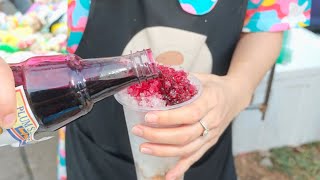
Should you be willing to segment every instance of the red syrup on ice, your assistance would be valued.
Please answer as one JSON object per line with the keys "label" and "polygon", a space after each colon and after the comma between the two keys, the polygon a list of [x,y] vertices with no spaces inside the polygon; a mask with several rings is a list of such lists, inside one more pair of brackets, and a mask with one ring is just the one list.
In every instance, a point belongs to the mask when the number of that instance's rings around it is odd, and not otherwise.
{"label": "red syrup on ice", "polygon": [[160,98],[166,102],[166,106],[170,106],[182,103],[191,99],[195,95],[197,94],[197,90],[195,86],[191,84],[188,78],[188,74],[182,70],[176,70],[173,68],[161,65],[156,65],[160,72],[160,76],[154,79],[149,80],[141,83],[130,86],[127,90],[128,94],[135,98],[139,102],[141,99],[141,97],[148,97],[155,96]]}

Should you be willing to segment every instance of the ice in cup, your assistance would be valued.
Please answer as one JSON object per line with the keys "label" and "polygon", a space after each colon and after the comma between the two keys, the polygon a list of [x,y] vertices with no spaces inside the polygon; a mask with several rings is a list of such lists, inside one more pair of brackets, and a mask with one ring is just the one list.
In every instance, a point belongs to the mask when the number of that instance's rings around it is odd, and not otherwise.
{"label": "ice in cup", "polygon": [[114,95],[116,99],[123,106],[131,147],[135,165],[137,177],[138,180],[165,180],[165,174],[178,162],[179,158],[173,157],[158,157],[141,153],[139,150],[140,145],[147,141],[140,137],[134,135],[131,131],[135,125],[144,123],[144,118],[147,112],[151,111],[155,111],[168,110],[178,108],[187,105],[191,103],[198,98],[201,93],[202,88],[201,83],[197,78],[191,75],[187,75],[191,85],[192,84],[196,88],[197,92],[192,98],[182,103],[170,106],[166,106],[166,103],[157,96],[149,96],[147,100],[143,99],[139,102],[134,98],[128,94],[127,88]]}

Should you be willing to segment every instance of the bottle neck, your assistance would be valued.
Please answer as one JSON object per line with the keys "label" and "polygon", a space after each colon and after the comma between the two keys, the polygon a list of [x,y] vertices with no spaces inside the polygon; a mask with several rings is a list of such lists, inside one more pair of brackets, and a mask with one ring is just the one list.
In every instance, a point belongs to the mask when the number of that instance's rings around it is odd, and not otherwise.
{"label": "bottle neck", "polygon": [[135,83],[139,83],[158,76],[159,72],[156,67],[150,50],[146,50],[138,52],[129,55],[114,57],[103,58],[87,59],[81,60],[82,70],[81,68],[81,73],[83,76],[85,81],[87,92],[93,102],[96,102],[114,94],[122,89],[127,87]]}

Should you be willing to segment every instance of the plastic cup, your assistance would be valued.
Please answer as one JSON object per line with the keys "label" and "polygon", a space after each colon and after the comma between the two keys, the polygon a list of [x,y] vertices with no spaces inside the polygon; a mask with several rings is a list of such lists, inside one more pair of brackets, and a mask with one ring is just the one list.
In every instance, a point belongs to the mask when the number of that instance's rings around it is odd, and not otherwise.
{"label": "plastic cup", "polygon": [[118,102],[123,105],[124,113],[127,126],[131,148],[134,160],[137,177],[138,180],[164,180],[167,172],[178,162],[179,158],[173,157],[158,157],[141,153],[139,150],[140,145],[146,141],[146,140],[133,134],[132,134],[131,130],[135,125],[144,123],[144,118],[147,112],[151,111],[155,111],[168,110],[178,108],[187,105],[191,103],[201,95],[202,89],[201,82],[195,77],[189,74],[188,78],[192,84],[196,86],[198,93],[193,97],[189,100],[183,103],[171,106],[165,107],[142,107],[132,103],[133,102],[128,102],[128,99],[124,98],[129,95],[123,96],[126,91],[127,90],[123,90],[116,94],[115,93],[115,97]]}

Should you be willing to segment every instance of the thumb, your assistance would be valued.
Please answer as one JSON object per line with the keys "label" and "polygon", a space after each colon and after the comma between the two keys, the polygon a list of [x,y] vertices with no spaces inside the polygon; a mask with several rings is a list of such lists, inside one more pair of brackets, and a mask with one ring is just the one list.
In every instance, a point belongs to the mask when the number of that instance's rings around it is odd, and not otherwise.
{"label": "thumb", "polygon": [[0,127],[5,128],[11,128],[14,124],[16,120],[16,105],[15,88],[13,75],[11,70],[9,66],[4,60],[0,58]]}

